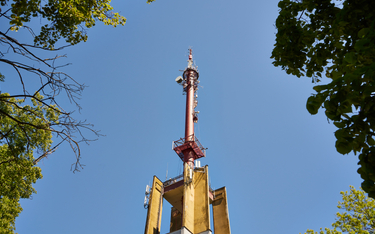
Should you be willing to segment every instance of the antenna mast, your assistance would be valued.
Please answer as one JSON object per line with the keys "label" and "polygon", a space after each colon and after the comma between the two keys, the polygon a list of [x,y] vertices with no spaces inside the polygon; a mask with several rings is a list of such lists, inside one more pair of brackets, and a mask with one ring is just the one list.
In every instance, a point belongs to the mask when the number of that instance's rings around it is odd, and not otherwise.
{"label": "antenna mast", "polygon": [[194,123],[198,122],[198,118],[197,114],[200,112],[194,110],[198,104],[197,97],[197,93],[199,81],[198,82],[199,74],[198,70],[193,61],[192,49],[190,47],[189,52],[188,66],[184,71],[182,76],[177,77],[176,82],[181,84],[183,87],[183,92],[186,93],[186,102],[185,125],[185,138],[174,142],[174,149],[181,159],[183,160],[184,164],[186,163],[192,168],[194,168],[194,160],[205,156],[205,150],[195,136],[194,131]]}
{"label": "antenna mast", "polygon": [[[213,221],[214,231],[215,234],[230,234],[229,214],[228,209],[226,187],[214,190],[210,186],[208,171],[208,165],[200,166],[200,161],[196,161],[194,166],[195,160],[205,156],[205,150],[195,136],[194,131],[194,125],[198,120],[196,108],[197,104],[197,96],[199,72],[193,61],[192,49],[189,49],[189,54],[188,65],[180,77],[176,77],[176,82],[182,85],[184,94],[186,94],[185,133],[184,138],[174,141],[172,147],[183,162],[184,169],[182,174],[170,179],[163,182],[155,176],[154,177],[151,189],[146,188],[146,194],[144,207],[148,209],[145,230],[144,234],[160,234],[162,206],[164,200],[168,201],[171,205],[170,233],[179,234],[187,233],[194,234],[212,234],[211,227],[211,220]],[[210,217],[210,205],[212,205],[212,220]]]}
{"label": "antenna mast", "polygon": [[189,55],[188,66],[183,73],[183,76],[185,80],[185,86],[184,90],[186,93],[186,108],[185,129],[185,141],[194,141],[194,125],[193,118],[195,117],[194,108],[194,94],[197,89],[197,83],[199,74],[197,70],[193,65],[193,60],[192,51],[193,50],[189,49]]}

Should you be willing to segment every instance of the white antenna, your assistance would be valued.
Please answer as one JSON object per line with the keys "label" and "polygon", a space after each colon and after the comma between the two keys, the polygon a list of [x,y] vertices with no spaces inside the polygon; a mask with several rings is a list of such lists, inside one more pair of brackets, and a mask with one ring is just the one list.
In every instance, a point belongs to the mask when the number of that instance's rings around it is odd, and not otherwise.
{"label": "white antenna", "polygon": [[189,170],[189,178],[191,182],[193,178],[193,170],[191,167]]}
{"label": "white antenna", "polygon": [[168,162],[167,164],[166,177],[166,181],[168,178]]}
{"label": "white antenna", "polygon": [[145,193],[146,195],[150,194],[150,186],[148,185],[146,185],[146,189]]}
{"label": "white antenna", "polygon": [[144,208],[147,209],[148,209],[149,205],[150,188],[150,186],[148,185],[146,185],[145,195],[144,202]]}

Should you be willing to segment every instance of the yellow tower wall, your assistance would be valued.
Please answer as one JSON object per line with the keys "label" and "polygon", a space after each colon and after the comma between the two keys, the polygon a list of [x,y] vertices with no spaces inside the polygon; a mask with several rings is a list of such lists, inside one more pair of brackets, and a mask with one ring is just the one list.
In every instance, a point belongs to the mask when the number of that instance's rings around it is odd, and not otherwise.
{"label": "yellow tower wall", "polygon": [[224,187],[219,189],[218,189],[214,191],[215,196],[214,200],[212,204],[213,211],[214,233],[217,234],[230,234],[229,212],[228,211],[227,197],[226,188]]}
{"label": "yellow tower wall", "polygon": [[210,229],[210,218],[209,195],[209,187],[208,170],[208,166],[201,168],[192,169],[185,163],[184,176],[184,188],[183,205],[184,209],[183,213],[182,226],[188,229],[192,233],[196,234],[204,232]]}
{"label": "yellow tower wall", "polygon": [[184,227],[188,229],[191,233],[195,233],[194,230],[194,186],[192,182],[192,178],[191,175],[193,175],[192,168],[186,163],[185,162],[184,169],[184,182],[183,203],[183,208],[182,227]]}
{"label": "yellow tower wall", "polygon": [[163,191],[163,184],[161,180],[160,180],[155,176],[154,175],[151,191],[150,193],[149,204],[147,215],[145,231],[145,234],[159,234],[160,232],[161,218],[162,213]]}
{"label": "yellow tower wall", "polygon": [[194,233],[200,233],[205,231],[210,230],[210,218],[209,195],[209,184],[208,169],[207,165],[202,168],[195,168],[193,177],[194,191],[194,195],[195,199],[194,204]]}

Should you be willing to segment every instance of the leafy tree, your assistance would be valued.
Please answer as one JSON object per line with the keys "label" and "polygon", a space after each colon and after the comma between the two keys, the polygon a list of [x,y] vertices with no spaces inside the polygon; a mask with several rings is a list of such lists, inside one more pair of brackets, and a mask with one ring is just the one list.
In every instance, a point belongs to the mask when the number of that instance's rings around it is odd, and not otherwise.
{"label": "leafy tree", "polygon": [[[126,19],[113,11],[109,0],[45,0],[0,0],[0,65],[0,81],[5,82],[11,79],[19,79],[19,91],[14,93],[0,93],[0,233],[13,233],[15,228],[15,219],[22,210],[19,202],[19,198],[28,198],[37,191],[31,185],[42,177],[41,170],[36,165],[39,161],[56,150],[61,143],[68,142],[76,156],[76,160],[72,166],[74,171],[79,170],[82,166],[80,162],[80,143],[90,141],[82,134],[87,130],[99,135],[91,125],[83,121],[76,120],[72,115],[73,111],[67,111],[60,104],[65,97],[76,105],[76,109],[81,109],[78,101],[84,86],[62,70],[67,64],[61,64],[59,59],[65,55],[54,55],[65,48],[87,40],[87,30],[100,21],[107,25],[117,26],[125,24]],[[4,66],[12,68],[14,72],[5,73]],[[26,31],[30,35],[29,39],[25,35]]]}
{"label": "leafy tree", "polygon": [[32,18],[40,17],[46,20],[44,25],[42,25],[39,34],[33,38],[35,46],[41,46],[45,48],[53,49],[56,42],[61,38],[65,38],[66,42],[72,45],[76,44],[82,41],[86,41],[87,37],[85,29],[93,27],[98,19],[107,25],[111,25],[115,27],[120,24],[124,26],[126,19],[117,13],[113,13],[110,4],[111,0],[66,0],[64,1],[50,0],[43,2],[40,0],[0,0],[1,6],[5,6],[1,17],[10,23],[9,29],[13,31],[17,31],[22,27],[27,27],[26,24],[30,22]]}
{"label": "leafy tree", "polygon": [[[58,59],[64,56],[41,57],[37,53],[46,56],[51,52],[55,53],[64,48],[87,40],[87,29],[93,27],[98,20],[109,26],[125,25],[126,19],[117,13],[113,13],[110,4],[110,0],[68,0],[64,1],[52,0],[45,1],[37,0],[0,0],[1,7],[0,16],[1,25],[10,25],[4,30],[0,30],[0,63],[12,67],[15,73],[10,75],[20,80],[20,93],[0,96],[0,101],[10,105],[14,105],[8,98],[19,98],[36,101],[49,108],[54,109],[51,105],[56,105],[60,111],[60,120],[56,126],[56,136],[62,141],[68,141],[77,157],[77,161],[74,168],[78,171],[80,154],[79,141],[73,140],[75,133],[82,136],[81,141],[88,141],[81,134],[81,129],[87,128],[91,130],[91,125],[74,119],[71,112],[63,110],[57,99],[61,93],[65,93],[69,100],[75,104],[81,109],[77,100],[85,87],[60,69],[68,64],[58,64]],[[24,34],[18,38],[20,28],[29,31],[33,41],[29,44]],[[60,39],[65,39],[66,43],[59,47],[55,46]],[[32,19],[42,22],[40,28],[36,27]],[[4,81],[4,74],[0,74],[0,80]],[[37,97],[38,92],[42,94],[43,98]],[[6,118],[10,118],[5,113],[1,113]],[[40,86],[35,86],[38,82]],[[56,144],[61,143],[57,140]]]}
{"label": "leafy tree", "polygon": [[[54,106],[47,106],[36,100],[32,99],[32,105],[21,105],[26,101],[22,99],[9,98],[9,94],[5,93],[0,95],[5,101],[0,102],[1,123],[0,128],[1,135],[0,156],[0,233],[13,233],[15,219],[22,210],[18,202],[20,198],[29,198],[33,192],[36,192],[32,185],[38,179],[43,178],[39,167],[34,166],[35,163],[33,155],[33,151],[47,152],[51,150],[52,138],[52,134],[54,130],[54,126],[58,125],[60,115],[60,111]],[[35,98],[44,99],[41,95],[37,93]]]}
{"label": "leafy tree", "polygon": [[315,94],[308,98],[306,106],[308,111],[312,114],[316,114],[320,108],[324,108],[326,117],[339,129],[335,132],[336,140],[335,147],[340,154],[347,154],[351,152],[359,153],[359,173],[363,179],[362,187],[371,197],[375,198],[375,95],[375,11],[375,1],[362,0],[283,0],[279,2],[280,11],[276,23],[277,32],[275,46],[272,53],[273,64],[280,67],[288,73],[298,77],[305,76],[311,78],[314,83],[320,82],[323,78],[327,78],[325,84],[314,86]]}
{"label": "leafy tree", "polygon": [[[332,225],[333,229],[325,228],[324,231],[321,227],[319,234],[339,234],[344,233],[367,234],[371,234],[375,232],[375,203],[374,199],[367,197],[362,189],[357,190],[352,186],[350,186],[350,191],[341,192],[342,198],[342,202],[339,202],[337,207],[345,211],[336,213],[336,221]],[[312,230],[307,230],[306,234],[317,234],[319,233]]]}

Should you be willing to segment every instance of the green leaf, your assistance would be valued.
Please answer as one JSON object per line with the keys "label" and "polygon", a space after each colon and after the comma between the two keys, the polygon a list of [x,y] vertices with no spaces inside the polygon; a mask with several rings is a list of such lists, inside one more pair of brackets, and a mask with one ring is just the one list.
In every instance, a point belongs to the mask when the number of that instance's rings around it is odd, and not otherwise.
{"label": "green leaf", "polygon": [[351,64],[355,64],[357,60],[356,61],[356,56],[354,52],[350,52],[350,53],[345,54],[344,59],[345,61]]}
{"label": "green leaf", "polygon": [[353,147],[352,146],[348,141],[342,140],[337,140],[335,146],[337,151],[341,154],[347,154],[351,152]]}
{"label": "green leaf", "polygon": [[340,140],[344,138],[349,136],[349,134],[348,134],[346,129],[339,129],[334,132],[336,133],[334,133],[337,140]]}
{"label": "green leaf", "polygon": [[329,87],[326,85],[317,85],[312,88],[317,92],[320,92],[327,89]]}
{"label": "green leaf", "polygon": [[370,28],[362,28],[358,33],[358,37],[361,38],[363,38],[370,30]]}
{"label": "green leaf", "polygon": [[370,146],[374,146],[375,145],[375,141],[371,136],[367,136],[367,142]]}
{"label": "green leaf", "polygon": [[335,121],[333,123],[336,127],[341,128],[343,128],[347,125],[343,122]]}
{"label": "green leaf", "polygon": [[313,115],[317,114],[320,107],[321,103],[318,102],[315,96],[312,96],[307,99],[306,108],[309,112],[309,113]]}
{"label": "green leaf", "polygon": [[335,80],[341,77],[342,77],[342,72],[334,71],[332,71],[331,76],[333,80]]}

